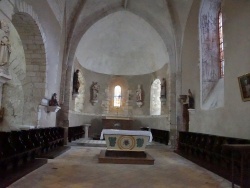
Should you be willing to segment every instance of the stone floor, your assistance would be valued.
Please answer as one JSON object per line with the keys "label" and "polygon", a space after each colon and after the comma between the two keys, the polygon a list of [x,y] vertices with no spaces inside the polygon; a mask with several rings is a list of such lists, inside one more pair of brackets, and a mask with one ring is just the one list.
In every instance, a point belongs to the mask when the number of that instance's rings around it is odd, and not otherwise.
{"label": "stone floor", "polygon": [[155,160],[155,165],[140,165],[118,164],[98,164],[98,156],[103,147],[87,147],[72,145],[70,150],[69,150],[55,159],[51,159],[47,164],[36,170],[9,186],[11,188],[92,188],[164,188],[230,188],[231,186],[230,182],[200,167],[172,152],[168,146],[157,144],[153,146],[147,147],[147,151]]}

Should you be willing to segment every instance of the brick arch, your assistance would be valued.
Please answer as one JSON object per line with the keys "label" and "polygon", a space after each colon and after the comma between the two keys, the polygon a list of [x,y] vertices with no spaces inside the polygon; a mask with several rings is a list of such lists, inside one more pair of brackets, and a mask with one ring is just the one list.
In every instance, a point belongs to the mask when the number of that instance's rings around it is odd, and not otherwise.
{"label": "brick arch", "polygon": [[38,26],[36,22],[33,17],[26,13],[22,13],[18,12],[12,16],[12,23],[16,29],[20,37],[24,50],[26,65],[26,76],[21,79],[22,89],[23,87],[24,99],[22,124],[27,125],[37,125],[38,111],[38,105],[40,104],[41,100],[44,96],[45,92],[46,68],[46,55],[42,35]]}

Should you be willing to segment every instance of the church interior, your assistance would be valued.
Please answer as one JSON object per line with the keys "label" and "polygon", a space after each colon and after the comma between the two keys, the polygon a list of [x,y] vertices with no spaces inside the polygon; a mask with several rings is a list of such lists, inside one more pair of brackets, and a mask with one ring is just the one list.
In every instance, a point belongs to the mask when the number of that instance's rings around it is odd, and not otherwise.
{"label": "church interior", "polygon": [[[245,0],[87,0],[0,0],[0,187],[145,187],[223,187],[250,187],[250,52],[250,1]],[[106,147],[105,143],[124,151],[105,150],[105,162],[99,157]],[[111,134],[111,138],[101,139],[104,130]],[[137,133],[145,133],[146,137],[138,137]],[[146,144],[145,152],[139,149]],[[112,131],[120,133],[114,137]],[[148,136],[152,137],[152,142],[148,142]],[[137,147],[138,151],[132,151],[132,147]],[[151,156],[149,161],[143,155]]]}

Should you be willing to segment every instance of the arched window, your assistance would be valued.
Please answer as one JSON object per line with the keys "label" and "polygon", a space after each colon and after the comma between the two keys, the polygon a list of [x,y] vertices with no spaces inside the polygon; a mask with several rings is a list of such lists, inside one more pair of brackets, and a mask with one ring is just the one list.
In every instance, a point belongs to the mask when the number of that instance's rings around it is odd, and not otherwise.
{"label": "arched window", "polygon": [[81,71],[79,71],[78,76],[78,81],[79,79],[80,86],[78,90],[78,94],[76,98],[75,99],[75,111],[79,112],[83,112],[84,110],[84,106],[85,94],[84,96],[85,90],[85,80],[83,75]]}
{"label": "arched window", "polygon": [[152,83],[151,87],[150,100],[150,115],[161,115],[161,102],[160,98],[161,92],[161,81],[158,79],[157,79]]}
{"label": "arched window", "polygon": [[223,42],[222,23],[221,4],[221,0],[202,0],[199,16],[199,23],[200,61],[200,78],[201,94],[201,108],[204,110],[208,110],[224,106],[224,59]]}
{"label": "arched window", "polygon": [[120,107],[121,105],[121,88],[118,84],[116,87],[115,85],[114,92],[114,107]]}
{"label": "arched window", "polygon": [[220,62],[219,60],[220,72],[220,77],[224,77],[224,50],[223,43],[224,45],[223,40],[223,32],[222,17],[222,13],[220,8],[218,19],[220,20],[218,20],[219,34],[219,58]]}

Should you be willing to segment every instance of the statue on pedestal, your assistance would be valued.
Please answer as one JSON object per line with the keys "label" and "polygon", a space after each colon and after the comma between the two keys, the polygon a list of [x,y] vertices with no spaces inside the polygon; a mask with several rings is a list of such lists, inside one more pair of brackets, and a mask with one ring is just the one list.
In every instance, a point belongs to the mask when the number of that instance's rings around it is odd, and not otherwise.
{"label": "statue on pedestal", "polygon": [[49,102],[49,106],[59,106],[57,99],[57,95],[55,92],[52,96],[50,101]]}
{"label": "statue on pedestal", "polygon": [[9,61],[11,51],[11,47],[9,39],[9,27],[7,23],[5,21],[1,20],[0,23],[0,66],[2,66],[8,63]]}
{"label": "statue on pedestal", "polygon": [[138,87],[136,91],[136,103],[138,107],[141,107],[143,103],[142,100],[142,92],[141,85],[138,85]]}
{"label": "statue on pedestal", "polygon": [[161,84],[161,99],[166,99],[166,80],[167,79],[163,78]]}
{"label": "statue on pedestal", "polygon": [[190,109],[194,109],[194,98],[192,93],[190,89],[188,91],[188,108]]}
{"label": "statue on pedestal", "polygon": [[97,82],[93,82],[91,88],[91,101],[94,106],[98,101],[98,99],[97,99],[100,87]]}
{"label": "statue on pedestal", "polygon": [[80,86],[79,77],[78,76],[79,70],[78,69],[74,72],[73,79],[73,93],[77,93],[78,95],[78,91]]}
{"label": "statue on pedestal", "polygon": [[139,84],[138,87],[136,91],[136,101],[138,102],[142,101],[142,92],[141,87]]}

